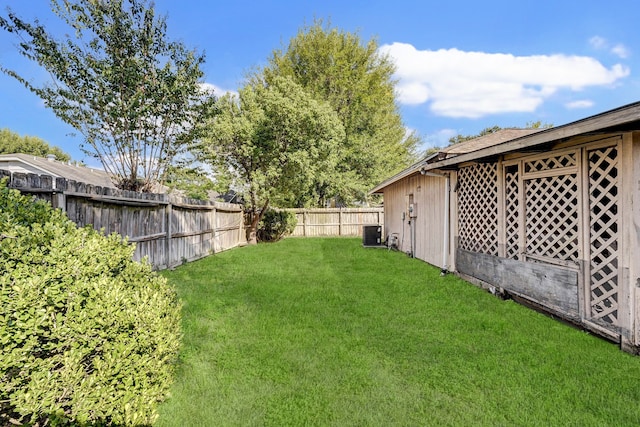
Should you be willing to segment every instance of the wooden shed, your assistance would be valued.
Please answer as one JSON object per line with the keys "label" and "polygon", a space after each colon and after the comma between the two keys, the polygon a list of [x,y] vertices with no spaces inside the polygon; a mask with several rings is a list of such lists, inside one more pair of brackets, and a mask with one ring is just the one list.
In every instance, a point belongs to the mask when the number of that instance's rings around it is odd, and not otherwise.
{"label": "wooden shed", "polygon": [[626,106],[565,125],[543,130],[508,129],[451,147],[422,160],[374,188],[371,193],[384,194],[385,235],[388,243],[416,257],[494,291],[509,294],[620,343],[622,350],[640,354],[640,102]]}

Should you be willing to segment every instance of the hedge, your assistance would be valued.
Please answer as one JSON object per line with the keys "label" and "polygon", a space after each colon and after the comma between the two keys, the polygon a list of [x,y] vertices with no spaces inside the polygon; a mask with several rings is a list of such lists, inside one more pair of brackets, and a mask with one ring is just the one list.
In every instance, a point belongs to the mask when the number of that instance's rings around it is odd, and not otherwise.
{"label": "hedge", "polygon": [[180,343],[180,306],[176,293],[162,277],[153,272],[149,264],[132,261],[134,247],[115,234],[106,237],[90,228],[78,228],[61,212],[42,202],[36,202],[0,182],[0,337],[0,424],[51,425],[151,425],[157,417],[156,407],[167,395],[172,379]]}

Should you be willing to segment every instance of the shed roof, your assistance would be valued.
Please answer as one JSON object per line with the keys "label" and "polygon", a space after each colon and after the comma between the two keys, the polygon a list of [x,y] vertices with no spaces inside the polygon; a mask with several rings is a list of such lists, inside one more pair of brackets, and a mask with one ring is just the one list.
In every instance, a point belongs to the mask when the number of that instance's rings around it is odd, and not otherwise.
{"label": "shed roof", "polygon": [[520,150],[525,150],[577,136],[622,131],[640,130],[640,101],[605,112],[563,125],[542,130],[518,129],[504,129],[508,132],[498,132],[455,145],[425,158],[383,182],[370,191],[370,194],[380,193],[384,188],[408,176],[425,171],[430,171],[438,169],[450,169],[461,163],[480,160],[503,154]]}
{"label": "shed roof", "polygon": [[370,194],[375,194],[385,187],[405,177],[418,173],[422,169],[426,170],[425,165],[442,160],[452,158],[464,154],[470,153],[508,141],[540,131],[540,129],[527,129],[507,128],[476,138],[446,147],[424,158],[383,182],[372,190],[371,189]]}
{"label": "shed roof", "polygon": [[511,140],[534,133],[538,132],[542,129],[529,129],[507,128],[463,142],[451,145],[439,151],[447,154],[447,158],[457,155],[476,151],[484,148],[489,147]]}
{"label": "shed roof", "polygon": [[17,153],[15,154],[4,154],[0,155],[0,168],[2,168],[2,163],[16,162],[25,164],[36,170],[41,174],[50,175],[55,178],[60,177],[97,186],[108,187],[115,187],[109,175],[103,170],[82,166],[77,166],[51,159],[47,159],[31,155]]}

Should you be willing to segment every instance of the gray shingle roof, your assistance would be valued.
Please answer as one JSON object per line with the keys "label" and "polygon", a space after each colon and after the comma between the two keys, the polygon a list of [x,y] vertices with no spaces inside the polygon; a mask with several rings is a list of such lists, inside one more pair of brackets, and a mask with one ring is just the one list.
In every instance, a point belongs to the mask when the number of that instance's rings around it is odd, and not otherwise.
{"label": "gray shingle roof", "polygon": [[47,159],[31,155],[23,154],[4,154],[0,155],[0,169],[7,169],[16,172],[16,164],[23,164],[24,172],[29,172],[38,171],[35,173],[64,178],[96,186],[109,187],[115,187],[109,175],[105,171],[88,167],[71,165],[60,161]]}

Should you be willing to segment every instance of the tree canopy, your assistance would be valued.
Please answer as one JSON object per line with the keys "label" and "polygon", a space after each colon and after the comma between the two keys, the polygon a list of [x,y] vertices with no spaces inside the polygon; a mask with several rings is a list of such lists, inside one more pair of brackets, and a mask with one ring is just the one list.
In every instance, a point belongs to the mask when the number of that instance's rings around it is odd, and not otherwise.
{"label": "tree canopy", "polygon": [[316,200],[310,199],[315,184],[323,184],[335,175],[339,150],[339,143],[344,137],[343,127],[335,111],[327,104],[314,98],[290,78],[277,76],[268,82],[255,79],[239,90],[239,96],[225,95],[219,101],[219,113],[210,123],[208,136],[200,147],[203,156],[218,173],[232,175],[236,187],[244,189],[252,217],[249,233],[250,241],[255,241],[255,230],[260,219],[271,203],[281,207],[302,206],[316,204]]}
{"label": "tree canopy", "polygon": [[3,72],[17,79],[27,88],[42,98],[58,117],[75,128],[84,138],[83,148],[87,154],[100,160],[105,170],[115,176],[119,187],[132,190],[149,191],[156,181],[161,181],[167,168],[175,157],[200,135],[200,125],[212,111],[213,95],[201,89],[203,55],[188,49],[182,43],[166,40],[166,18],[157,16],[150,0],[51,0],[53,10],[71,29],[60,41],[37,21],[27,22],[9,10],[6,18],[0,16],[0,27],[19,38],[18,50],[26,58],[37,63],[49,72],[53,80],[40,86],[14,71],[2,67]]}
{"label": "tree canopy", "polygon": [[49,154],[54,154],[57,160],[67,162],[71,160],[71,156],[63,151],[57,146],[51,146],[43,139],[33,136],[22,136],[6,128],[0,130],[0,154],[9,154],[18,153],[29,154],[41,157],[45,157]]}
{"label": "tree canopy", "polygon": [[210,200],[210,192],[216,192],[225,191],[228,186],[227,182],[219,180],[213,181],[208,175],[202,166],[188,161],[179,161],[167,168],[165,175],[165,185],[171,189],[179,192],[186,197],[199,200]]}
{"label": "tree canopy", "polygon": [[274,50],[267,66],[258,73],[268,82],[277,76],[289,77],[317,99],[327,102],[337,114],[344,128],[344,136],[340,142],[341,149],[337,169],[340,179],[331,187],[316,183],[315,190],[323,200],[332,197],[336,197],[347,203],[365,200],[368,190],[377,183],[412,163],[415,159],[415,150],[420,139],[414,132],[408,135],[395,100],[395,81],[393,77],[395,66],[388,56],[379,54],[376,40],[363,41],[357,33],[349,33],[326,25],[321,21],[315,21],[312,25],[304,27],[290,41],[286,50]]}

